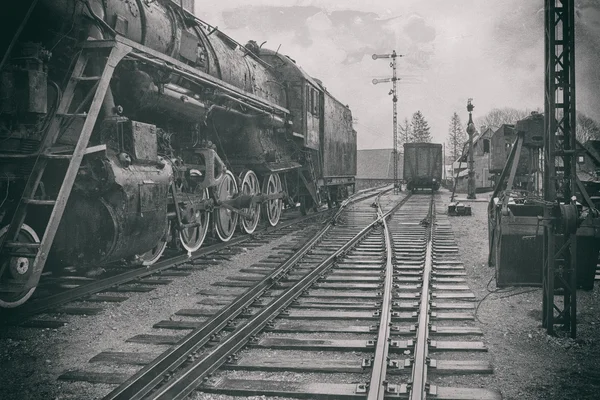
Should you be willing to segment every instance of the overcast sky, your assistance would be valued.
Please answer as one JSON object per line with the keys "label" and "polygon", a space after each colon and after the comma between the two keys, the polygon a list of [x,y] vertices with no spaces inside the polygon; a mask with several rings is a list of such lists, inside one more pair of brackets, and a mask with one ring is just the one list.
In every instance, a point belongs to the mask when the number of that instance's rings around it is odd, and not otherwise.
{"label": "overcast sky", "polygon": [[[543,0],[251,0],[226,0],[212,1],[196,0],[196,13],[198,17],[219,28],[242,44],[254,40],[291,57],[311,75],[321,80],[333,95],[352,109],[360,148],[383,148],[392,146],[392,118],[391,83],[372,85],[372,79],[392,76],[388,60],[372,60],[372,53],[389,53],[394,50],[405,57],[398,59],[398,76],[404,79],[398,86],[398,113],[399,123],[419,109],[428,121],[435,142],[445,142],[452,113],[456,111],[465,125],[468,118],[466,108],[467,98],[473,98],[474,116],[483,115],[494,107],[543,108],[543,44]],[[600,121],[600,0],[578,0],[577,5],[577,109]]]}

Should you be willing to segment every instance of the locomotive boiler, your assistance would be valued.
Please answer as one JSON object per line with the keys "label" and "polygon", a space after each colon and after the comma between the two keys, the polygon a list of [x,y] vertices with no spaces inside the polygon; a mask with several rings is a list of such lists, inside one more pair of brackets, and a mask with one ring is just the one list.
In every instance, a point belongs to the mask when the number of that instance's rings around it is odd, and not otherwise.
{"label": "locomotive boiler", "polygon": [[272,227],[278,224],[284,208],[300,204],[303,213],[325,202],[333,204],[353,190],[356,167],[356,137],[349,108],[335,99],[318,80],[307,75],[290,57],[264,49],[252,40],[244,46],[192,15],[192,1],[151,0],[35,0],[16,6],[2,16],[4,25],[12,30],[11,40],[0,51],[0,193],[6,193],[0,207],[0,307],[14,307],[26,301],[34,292],[44,268],[99,266],[122,260],[149,265],[157,261],[169,245],[193,252],[200,248],[210,230],[222,241],[229,241],[237,229],[252,234],[263,216]]}

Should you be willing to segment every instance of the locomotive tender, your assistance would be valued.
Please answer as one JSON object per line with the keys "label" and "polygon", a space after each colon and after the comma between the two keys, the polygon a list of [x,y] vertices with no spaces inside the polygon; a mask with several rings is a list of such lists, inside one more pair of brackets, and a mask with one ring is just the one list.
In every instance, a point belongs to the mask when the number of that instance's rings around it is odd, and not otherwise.
{"label": "locomotive tender", "polygon": [[274,227],[279,221],[283,209],[300,203],[303,213],[325,201],[331,205],[353,191],[356,168],[356,140],[351,111],[332,96],[321,82],[309,76],[288,56],[262,48],[252,41],[243,46],[193,15],[192,0],[35,0],[16,5],[1,16],[3,26],[12,29],[12,41],[0,51],[0,263],[0,307],[15,307],[25,302],[35,290],[44,267],[70,266],[89,267],[124,260],[150,265],[158,260],[168,244],[192,252],[199,249],[211,227],[222,241],[229,241],[237,228],[252,234],[262,216]]}
{"label": "locomotive tender", "polygon": [[435,192],[439,189],[442,178],[442,150],[442,144],[428,143],[404,143],[404,155],[403,178],[407,185],[407,190],[414,191],[418,189],[430,189]]}

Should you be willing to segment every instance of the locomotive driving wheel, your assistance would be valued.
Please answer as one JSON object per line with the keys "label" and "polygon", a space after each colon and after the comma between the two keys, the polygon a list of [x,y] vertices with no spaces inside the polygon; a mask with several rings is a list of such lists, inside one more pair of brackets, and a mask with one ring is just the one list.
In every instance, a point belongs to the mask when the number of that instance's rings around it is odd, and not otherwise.
{"label": "locomotive driving wheel", "polygon": [[[200,248],[206,237],[208,231],[210,215],[210,211],[202,211],[197,209],[194,204],[190,204],[185,207],[181,207],[180,210],[182,217],[182,222],[185,224],[199,224],[196,226],[181,229],[179,232],[179,240],[183,248],[189,252],[195,252]],[[208,188],[202,191],[202,200],[205,200],[209,198]]]}
{"label": "locomotive driving wheel", "polygon": [[[283,207],[283,200],[280,198],[268,200],[264,203],[264,212],[271,226],[276,226],[280,219]],[[279,194],[282,190],[282,185],[281,180],[278,174],[268,174],[263,181],[263,193],[267,195]]]}
{"label": "locomotive driving wheel", "polygon": [[[36,250],[31,248],[15,248],[7,259],[2,261],[2,267],[5,267],[3,275],[0,279],[2,281],[15,281],[23,284],[28,281],[32,271],[33,263],[36,254]],[[32,295],[36,288],[34,287],[20,292],[0,292],[0,308],[14,308],[26,302]],[[30,244],[35,243],[40,243],[39,238],[35,232],[30,226],[23,224],[17,240],[18,242]],[[0,238],[4,236],[9,228],[6,225],[0,232]]]}
{"label": "locomotive driving wheel", "polygon": [[[230,240],[234,233],[240,215],[225,207],[221,206],[214,211],[214,222],[217,234],[221,241],[226,242]],[[238,187],[235,177],[231,171],[227,171],[224,177],[214,190],[217,198],[220,201],[230,200],[236,196],[238,192]]]}
{"label": "locomotive driving wheel", "polygon": [[[245,195],[254,196],[260,194],[260,186],[257,175],[251,170],[246,170],[241,173],[240,176],[241,185],[240,192]],[[240,226],[243,231],[249,234],[254,232],[260,220],[260,203],[256,203],[242,210],[250,215],[250,218],[240,217]]]}
{"label": "locomotive driving wheel", "polygon": [[148,266],[152,265],[158,261],[166,249],[169,238],[169,233],[171,229],[171,224],[169,220],[168,222],[167,228],[163,236],[156,245],[156,246],[147,252],[136,256],[136,257],[144,266]]}

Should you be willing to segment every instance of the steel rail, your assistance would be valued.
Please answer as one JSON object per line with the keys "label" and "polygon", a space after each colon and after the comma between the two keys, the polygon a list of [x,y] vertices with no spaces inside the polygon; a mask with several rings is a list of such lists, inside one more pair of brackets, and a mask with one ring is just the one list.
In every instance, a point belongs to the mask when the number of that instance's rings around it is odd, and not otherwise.
{"label": "steel rail", "polygon": [[417,336],[414,351],[414,357],[410,389],[409,400],[420,400],[426,398],[427,384],[427,368],[429,345],[430,299],[430,286],[432,270],[432,241],[435,205],[432,198],[428,215],[430,222],[427,235],[427,244],[426,255],[423,273],[423,281],[419,309],[419,316],[417,328]]}
{"label": "steel rail", "polygon": [[[220,367],[229,357],[240,349],[255,335],[259,332],[271,321],[325,273],[334,263],[340,255],[345,253],[364,237],[380,222],[380,217],[363,229],[344,245],[312,270],[279,297],[246,322],[230,335],[218,346],[188,367],[172,380],[151,395],[149,399],[183,399],[188,395],[211,373]],[[383,216],[386,218],[406,201],[409,195]]]}
{"label": "steel rail", "polygon": [[128,283],[193,260],[219,251],[231,246],[243,243],[264,234],[275,232],[306,220],[317,217],[320,213],[301,217],[250,235],[243,235],[226,242],[214,244],[200,249],[190,254],[181,254],[158,262],[150,266],[138,268],[110,277],[46,297],[34,300],[14,310],[4,310],[1,315],[2,322],[14,324],[22,322],[29,317],[92,294],[100,292],[115,286]]}
{"label": "steel rail", "polygon": [[379,218],[383,221],[385,243],[387,250],[383,296],[381,310],[381,317],[379,325],[379,330],[376,343],[377,345],[372,365],[372,372],[369,386],[368,400],[380,400],[384,399],[387,389],[385,384],[387,371],[391,318],[393,299],[393,275],[394,271],[393,260],[393,246],[388,226],[382,212],[381,206],[378,201],[377,205]]}
{"label": "steel rail", "polygon": [[251,337],[260,332],[263,328],[315,282],[333,265],[340,255],[344,254],[362,239],[384,219],[388,217],[408,200],[410,194],[384,215],[378,218],[363,229],[339,249],[322,262],[280,296],[234,331],[222,342],[211,351],[185,369],[172,380],[152,394],[148,399],[182,399],[194,391],[201,382],[224,363],[228,357],[244,347]]}
{"label": "steel rail", "polygon": [[[370,188],[364,189],[357,192],[352,196],[353,202],[359,201],[366,198],[374,196],[371,192],[378,190],[381,190],[381,194],[382,193],[388,192],[393,189],[393,185],[385,185],[380,187]],[[335,215],[332,217],[333,221],[337,221],[338,217],[346,206],[351,203],[350,198],[343,201]],[[366,193],[366,196],[360,198],[356,198],[353,196],[361,196]]]}
{"label": "steel rail", "polygon": [[[106,396],[103,400],[133,400],[143,398],[162,382],[166,375],[183,364],[191,355],[209,342],[212,337],[224,329],[233,319],[239,315],[267,290],[276,283],[291,269],[317,244],[334,224],[330,223],[325,227],[290,258],[276,270],[267,276],[253,287],[238,297],[231,303],[220,311],[201,327],[188,334],[176,345],[161,355],[129,379]],[[237,337],[234,333],[228,337],[227,344],[231,342],[231,337]],[[380,195],[392,189],[381,191]],[[257,317],[253,317],[249,322],[255,321]],[[222,344],[216,349],[223,349]]]}

